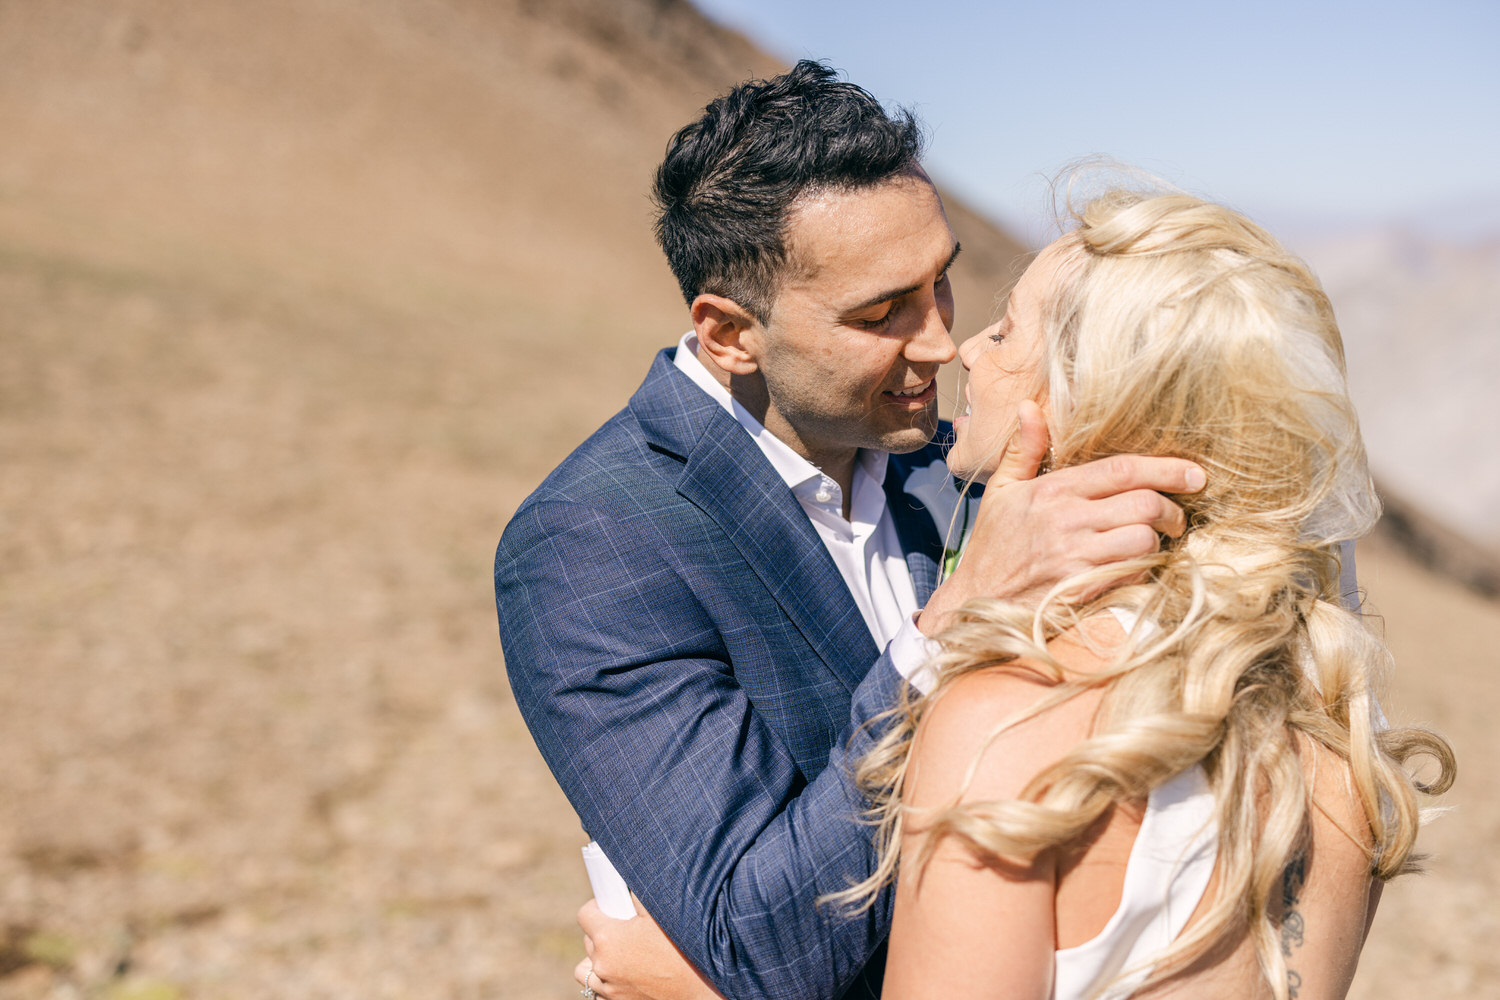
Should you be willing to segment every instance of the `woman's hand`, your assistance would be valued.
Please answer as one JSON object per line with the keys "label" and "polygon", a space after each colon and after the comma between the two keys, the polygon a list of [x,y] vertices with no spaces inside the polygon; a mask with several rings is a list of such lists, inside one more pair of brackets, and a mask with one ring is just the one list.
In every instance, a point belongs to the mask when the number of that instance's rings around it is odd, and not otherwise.
{"label": "woman's hand", "polygon": [[575,980],[604,1000],[724,1000],[712,985],[670,940],[633,894],[637,917],[621,920],[606,916],[592,898],[578,911],[577,921],[584,932],[587,957],[575,967]]}

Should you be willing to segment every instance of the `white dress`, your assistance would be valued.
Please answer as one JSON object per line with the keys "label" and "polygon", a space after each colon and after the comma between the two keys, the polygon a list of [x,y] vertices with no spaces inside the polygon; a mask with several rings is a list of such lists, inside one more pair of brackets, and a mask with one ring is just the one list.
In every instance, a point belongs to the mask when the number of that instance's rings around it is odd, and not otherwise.
{"label": "white dress", "polygon": [[1152,791],[1128,861],[1119,907],[1099,934],[1081,945],[1056,951],[1053,1000],[1084,1000],[1097,985],[1110,981],[1122,972],[1130,972],[1100,995],[1100,1000],[1119,1000],[1130,995],[1149,975],[1154,959],[1178,937],[1204,894],[1212,873],[1217,849],[1213,794],[1203,770],[1195,765]]}

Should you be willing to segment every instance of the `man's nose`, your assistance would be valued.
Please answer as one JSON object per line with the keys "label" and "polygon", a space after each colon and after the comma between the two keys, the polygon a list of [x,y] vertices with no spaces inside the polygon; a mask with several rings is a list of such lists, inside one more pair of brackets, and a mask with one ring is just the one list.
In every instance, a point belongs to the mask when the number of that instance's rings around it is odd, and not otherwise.
{"label": "man's nose", "polygon": [[953,319],[951,300],[946,304],[936,299],[929,302],[923,318],[922,326],[907,343],[905,355],[909,361],[916,362],[944,364],[954,359],[957,354],[957,349],[950,332]]}

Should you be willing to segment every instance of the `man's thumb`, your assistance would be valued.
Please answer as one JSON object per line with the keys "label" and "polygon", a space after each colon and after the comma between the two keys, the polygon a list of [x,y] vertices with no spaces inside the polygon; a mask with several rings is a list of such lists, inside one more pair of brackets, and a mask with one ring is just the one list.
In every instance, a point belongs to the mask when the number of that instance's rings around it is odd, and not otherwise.
{"label": "man's thumb", "polygon": [[1008,443],[1005,453],[990,482],[995,483],[1035,479],[1042,460],[1047,453],[1050,441],[1045,417],[1039,405],[1030,399],[1020,402],[1017,412],[1018,427]]}

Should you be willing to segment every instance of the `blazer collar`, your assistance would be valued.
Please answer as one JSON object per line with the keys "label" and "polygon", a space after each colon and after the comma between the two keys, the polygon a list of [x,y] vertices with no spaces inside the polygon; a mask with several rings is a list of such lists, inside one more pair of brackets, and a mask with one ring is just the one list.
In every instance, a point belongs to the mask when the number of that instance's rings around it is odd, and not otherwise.
{"label": "blazer collar", "polygon": [[850,690],[857,686],[880,653],[834,562],[801,507],[773,466],[726,411],[673,366],[669,351],[659,353],[644,384],[632,399],[629,407],[652,445],[681,458],[685,466],[676,486],[679,493],[714,520],[829,669]]}
{"label": "blazer collar", "polygon": [[643,383],[629,401],[628,408],[652,445],[685,460],[704,435],[715,413],[723,413],[722,408],[673,365],[675,347],[658,351]]}

